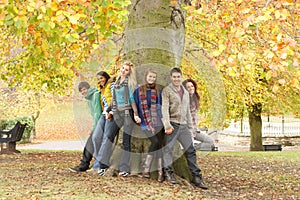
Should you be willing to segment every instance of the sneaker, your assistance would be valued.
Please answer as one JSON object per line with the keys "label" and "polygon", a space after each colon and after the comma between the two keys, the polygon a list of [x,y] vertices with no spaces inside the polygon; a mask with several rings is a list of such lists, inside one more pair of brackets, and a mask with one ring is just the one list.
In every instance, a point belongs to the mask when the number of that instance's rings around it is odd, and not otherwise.
{"label": "sneaker", "polygon": [[84,172],[88,170],[88,167],[80,166],[81,165],[74,167],[70,167],[69,170],[73,172]]}
{"label": "sneaker", "polygon": [[103,169],[100,168],[97,173],[98,175],[103,176],[107,170],[107,168]]}
{"label": "sneaker", "polygon": [[129,174],[128,172],[122,171],[123,172],[119,172],[119,176],[127,177]]}

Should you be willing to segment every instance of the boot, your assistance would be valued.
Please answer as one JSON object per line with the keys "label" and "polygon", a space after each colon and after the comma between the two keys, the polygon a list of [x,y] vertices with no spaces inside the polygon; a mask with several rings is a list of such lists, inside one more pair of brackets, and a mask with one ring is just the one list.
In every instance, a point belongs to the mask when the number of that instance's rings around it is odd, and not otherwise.
{"label": "boot", "polygon": [[162,158],[158,158],[157,164],[158,174],[158,182],[163,182],[164,181],[164,177],[162,165]]}
{"label": "boot", "polygon": [[207,188],[208,190],[208,187],[203,181],[201,173],[200,175],[193,176],[192,181],[193,184],[197,187],[199,187],[206,190]]}
{"label": "boot", "polygon": [[147,154],[144,165],[143,177],[148,178],[150,178],[150,172],[151,164],[153,159],[153,155]]}
{"label": "boot", "polygon": [[165,175],[166,181],[171,183],[174,184],[178,184],[179,182],[178,181],[174,176],[172,172],[166,171],[165,170]]}

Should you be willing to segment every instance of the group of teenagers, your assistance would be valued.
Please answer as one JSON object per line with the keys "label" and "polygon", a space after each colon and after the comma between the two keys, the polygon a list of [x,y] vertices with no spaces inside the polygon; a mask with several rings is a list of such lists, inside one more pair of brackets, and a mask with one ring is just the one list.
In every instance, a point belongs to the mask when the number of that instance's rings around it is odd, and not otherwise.
{"label": "group of teenagers", "polygon": [[114,148],[114,141],[120,129],[123,127],[122,152],[119,164],[119,176],[127,177],[130,173],[131,136],[134,124],[138,124],[151,143],[143,165],[143,177],[150,178],[150,170],[153,159],[157,159],[158,182],[165,181],[175,184],[179,183],[174,175],[172,166],[173,160],[173,151],[176,141],[179,141],[185,153],[189,169],[192,175],[192,184],[203,189],[208,189],[207,185],[204,183],[201,172],[196,159],[196,151],[192,141],[198,137],[201,140],[213,144],[213,139],[206,134],[196,134],[195,128],[197,124],[197,112],[199,109],[199,96],[197,92],[197,85],[194,80],[188,79],[182,82],[182,72],[179,67],[170,69],[170,77],[171,83],[162,89],[157,83],[157,72],[149,67],[145,72],[143,82],[137,87],[136,75],[135,73],[134,64],[129,61],[124,61],[120,69],[118,76],[112,78],[104,71],[98,72],[97,77],[100,90],[96,88],[91,88],[88,82],[80,82],[78,86],[79,91],[86,99],[93,118],[93,129],[85,145],[81,161],[78,166],[69,168],[72,172],[80,172],[87,171],[90,167],[90,163],[94,156],[94,163],[93,167],[99,175],[104,175],[110,166],[110,159]]}

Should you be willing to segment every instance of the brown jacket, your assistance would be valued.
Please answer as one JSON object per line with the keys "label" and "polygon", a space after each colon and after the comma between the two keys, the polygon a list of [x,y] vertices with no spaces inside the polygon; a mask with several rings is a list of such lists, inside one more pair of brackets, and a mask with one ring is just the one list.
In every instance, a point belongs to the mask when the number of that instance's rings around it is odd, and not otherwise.
{"label": "brown jacket", "polygon": [[189,95],[186,89],[181,85],[181,88],[184,92],[182,100],[181,100],[179,95],[175,88],[171,83],[163,89],[162,94],[162,117],[163,115],[162,121],[164,125],[165,130],[172,128],[172,126],[169,122],[174,122],[180,124],[186,124],[191,131],[193,128],[191,115],[190,110],[190,108]]}

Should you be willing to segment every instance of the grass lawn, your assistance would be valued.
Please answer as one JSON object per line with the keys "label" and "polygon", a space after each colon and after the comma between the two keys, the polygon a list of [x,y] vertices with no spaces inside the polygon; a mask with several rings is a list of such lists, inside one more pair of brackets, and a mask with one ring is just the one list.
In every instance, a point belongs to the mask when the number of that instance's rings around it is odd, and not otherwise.
{"label": "grass lawn", "polygon": [[126,178],[116,177],[107,177],[97,176],[94,172],[74,173],[69,171],[67,167],[77,165],[81,157],[81,152],[61,151],[56,152],[34,151],[23,151],[22,154],[6,155],[0,155],[0,191],[1,199],[154,199],[223,199],[254,199],[258,200],[273,199],[300,199],[300,152],[212,152],[205,155],[198,155],[198,160],[202,170],[205,182],[209,185],[210,190],[202,190],[186,184],[178,185],[173,185],[165,182],[159,183],[155,180],[150,180],[135,176]]}

